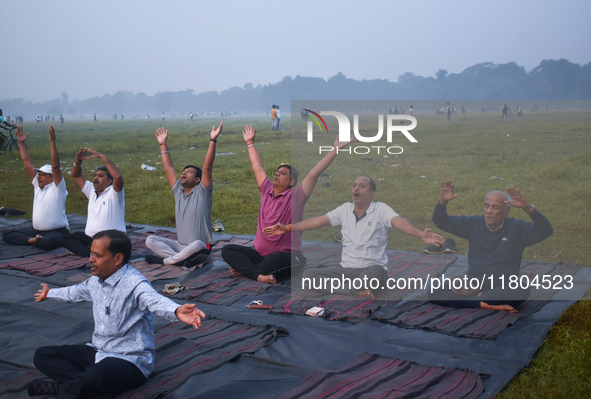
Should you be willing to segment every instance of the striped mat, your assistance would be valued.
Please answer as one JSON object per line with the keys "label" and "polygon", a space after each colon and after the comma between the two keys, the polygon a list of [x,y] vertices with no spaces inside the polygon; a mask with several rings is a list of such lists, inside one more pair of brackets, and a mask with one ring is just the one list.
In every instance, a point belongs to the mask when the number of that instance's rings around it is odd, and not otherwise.
{"label": "striped mat", "polygon": [[303,399],[312,398],[317,399],[364,398],[368,399],[385,398],[423,398],[427,399],[440,398],[476,398],[485,390],[479,375],[467,369],[451,368],[420,365],[409,361],[372,354],[363,353],[351,361],[331,370],[317,370],[305,380],[278,397],[278,399]]}
{"label": "striped mat", "polygon": [[[456,308],[440,306],[429,302],[420,301],[402,303],[395,305],[388,312],[372,319],[399,326],[410,328],[421,328],[454,336],[487,339],[494,339],[509,326],[516,323],[519,319],[532,314],[542,308],[556,291],[532,290],[530,298],[515,309],[519,312],[513,313],[484,309]],[[526,275],[532,278],[536,275],[573,275],[580,269],[579,265],[572,264],[526,261],[522,263],[522,275]]]}
{"label": "striped mat", "polygon": [[[187,288],[174,296],[174,298],[192,300],[210,304],[228,306],[240,299],[246,296],[254,296],[264,293],[271,285],[249,279],[245,277],[231,277],[228,265],[227,267],[222,269],[213,269],[205,272],[195,279],[185,284]],[[232,244],[248,246],[252,245],[253,240],[239,237],[233,237],[229,239],[216,241],[212,254],[214,261],[221,258],[221,249],[228,244]]]}
{"label": "striped mat", "polygon": [[75,269],[85,266],[88,262],[88,258],[83,258],[75,255],[63,254],[41,254],[33,257],[9,261],[6,263],[0,264],[0,268],[7,268],[20,270],[32,275],[39,276],[47,276],[55,273],[59,271]]}
{"label": "striped mat", "polygon": [[[369,300],[356,297],[341,295],[330,295],[308,290],[295,290],[279,299],[273,306],[270,312],[305,315],[307,310],[315,306],[324,308],[326,313],[322,316],[328,320],[343,320],[355,324],[367,319],[375,311],[391,302],[396,302],[408,294],[414,291],[415,287],[405,286],[407,287],[376,292],[377,300]],[[415,253],[409,253],[397,251],[386,251],[389,257],[388,268],[388,277],[395,280],[401,279],[408,282],[410,278],[424,281],[428,278],[440,275],[445,269],[458,258],[454,256],[433,256]],[[337,252],[333,249],[317,248],[323,254],[317,258],[328,262],[334,261],[336,257],[340,257],[340,247]],[[317,250],[306,250],[305,255],[308,259],[308,267],[311,257],[313,262],[317,255]]]}
{"label": "striped mat", "polygon": [[181,299],[193,300],[210,304],[228,306],[240,299],[246,296],[255,296],[264,292],[272,285],[265,283],[259,282],[243,277],[232,277],[228,269],[222,270],[216,269],[207,271],[194,280],[186,284],[188,288],[175,295],[174,298]]}
{"label": "striped mat", "polygon": [[[154,398],[172,391],[194,375],[210,371],[219,367],[244,353],[253,353],[262,348],[271,344],[279,337],[287,335],[287,331],[279,327],[267,326],[257,326],[208,318],[203,321],[203,325],[197,331],[193,327],[181,322],[175,323],[156,331],[156,360],[154,370],[145,384],[134,390],[126,392],[118,396],[119,399],[139,399]],[[0,397],[7,399],[28,397],[26,388],[31,381],[50,380],[37,370],[28,370],[21,373],[11,381],[0,384]]]}

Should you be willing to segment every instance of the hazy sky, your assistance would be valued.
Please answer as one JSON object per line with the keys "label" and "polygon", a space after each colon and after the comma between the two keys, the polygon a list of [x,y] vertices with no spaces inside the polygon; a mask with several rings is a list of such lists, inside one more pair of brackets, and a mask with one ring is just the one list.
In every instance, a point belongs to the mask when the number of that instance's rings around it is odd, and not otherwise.
{"label": "hazy sky", "polygon": [[197,93],[213,90],[220,91],[247,83],[266,85],[280,81],[283,77],[300,75],[328,78],[340,72],[353,79],[387,79],[395,82],[402,73],[409,72],[423,76],[434,76],[439,68],[455,74],[479,62],[504,63],[514,61],[530,72],[541,60],[565,58],[581,65],[591,62],[591,0],[546,1],[465,0],[411,1],[349,1],[169,0],[165,1],[145,0],[0,0],[1,12],[0,33],[2,40],[2,85],[0,99],[19,98],[36,102],[60,97],[62,92],[68,93],[70,100],[113,94],[120,90],[151,95],[157,92],[193,89]]}

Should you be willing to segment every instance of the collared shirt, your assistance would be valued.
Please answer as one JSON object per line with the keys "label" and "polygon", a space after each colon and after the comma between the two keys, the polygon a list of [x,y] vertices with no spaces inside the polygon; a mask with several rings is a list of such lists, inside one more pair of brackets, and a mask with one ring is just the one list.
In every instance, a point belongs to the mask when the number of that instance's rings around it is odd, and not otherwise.
{"label": "collared shirt", "polygon": [[301,250],[302,245],[301,234],[299,231],[271,237],[263,234],[262,229],[280,223],[285,225],[302,221],[305,204],[309,197],[305,195],[301,184],[293,188],[290,188],[274,196],[273,185],[270,179],[266,178],[259,188],[261,195],[261,204],[258,217],[257,231],[254,242],[254,249],[262,256],[267,256],[275,252],[288,252]]}
{"label": "collared shirt", "polygon": [[331,211],[326,214],[332,226],[341,225],[342,242],[343,246],[341,266],[347,268],[363,268],[374,265],[379,265],[387,269],[388,258],[385,252],[388,240],[387,232],[392,226],[391,222],[393,218],[399,216],[393,209],[384,203],[372,201],[364,215],[360,218],[354,213],[354,203],[346,203]]}
{"label": "collared shirt", "polygon": [[87,236],[91,237],[98,232],[104,230],[115,229],[126,233],[125,218],[125,194],[123,189],[119,192],[115,191],[112,185],[109,186],[98,196],[91,181],[86,181],[81,191],[87,196],[88,200],[87,222],[85,232]]}
{"label": "collared shirt", "polygon": [[110,357],[119,358],[133,363],[147,378],[152,371],[155,355],[155,344],[152,318],[152,314],[162,317],[170,321],[177,321],[175,312],[179,305],[156,292],[146,278],[131,266],[126,265],[105,280],[93,276],[84,282],[77,285],[55,289],[51,289],[48,293],[48,297],[63,302],[69,302],[92,301],[95,327],[92,337],[92,343],[87,344],[98,350],[94,361],[99,362],[105,358]]}

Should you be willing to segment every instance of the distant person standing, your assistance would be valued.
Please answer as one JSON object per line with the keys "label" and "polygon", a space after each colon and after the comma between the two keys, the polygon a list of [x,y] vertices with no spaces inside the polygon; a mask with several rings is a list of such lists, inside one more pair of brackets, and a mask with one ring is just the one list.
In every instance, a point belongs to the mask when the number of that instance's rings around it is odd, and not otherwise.
{"label": "distant person standing", "polygon": [[451,107],[449,102],[446,103],[446,108],[447,122],[450,123],[451,123],[451,119],[452,107]]}
{"label": "distant person standing", "polygon": [[94,122],[97,122],[96,112],[95,114],[94,112]]}
{"label": "distant person standing", "polygon": [[507,104],[504,104],[502,108],[502,112],[503,120],[506,121],[508,120],[508,112],[509,110]]}
{"label": "distant person standing", "polygon": [[276,116],[277,116],[275,128],[276,131],[279,131],[280,117],[280,112],[279,108],[280,108],[277,104],[276,109]]}
{"label": "distant person standing", "polygon": [[414,117],[414,109],[413,105],[410,105],[409,111],[409,115]]}
{"label": "distant person standing", "polygon": [[64,118],[62,114],[60,114],[60,122],[62,126],[64,123]]}
{"label": "distant person standing", "polygon": [[277,115],[277,106],[273,104],[271,113],[272,121],[272,131],[277,130],[277,120],[278,122]]}

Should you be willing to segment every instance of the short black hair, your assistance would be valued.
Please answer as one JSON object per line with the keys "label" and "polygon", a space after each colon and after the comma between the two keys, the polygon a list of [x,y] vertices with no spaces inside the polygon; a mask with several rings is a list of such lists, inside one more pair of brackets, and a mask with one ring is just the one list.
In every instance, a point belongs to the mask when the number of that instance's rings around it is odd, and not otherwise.
{"label": "short black hair", "polygon": [[198,167],[194,165],[188,165],[183,168],[183,171],[187,169],[188,168],[192,168],[196,169],[196,177],[200,178],[201,180],[202,174],[202,170]]}
{"label": "short black hair", "polygon": [[288,164],[282,164],[276,169],[278,170],[281,168],[286,168],[290,170],[290,179],[293,179],[294,181],[293,185],[289,186],[292,188],[296,185],[298,180],[299,174],[297,170],[295,168]]}
{"label": "short black hair", "polygon": [[120,231],[118,230],[112,229],[110,230],[106,230],[100,231],[93,236],[93,240],[98,239],[105,237],[110,238],[110,242],[108,246],[108,249],[111,253],[113,257],[119,253],[123,254],[123,266],[129,261],[131,255],[132,249],[132,245],[130,240],[126,233]]}
{"label": "short black hair", "polygon": [[113,179],[107,167],[103,165],[101,165],[96,168],[97,172],[98,171],[100,170],[105,172],[107,176],[107,178],[113,181]]}

